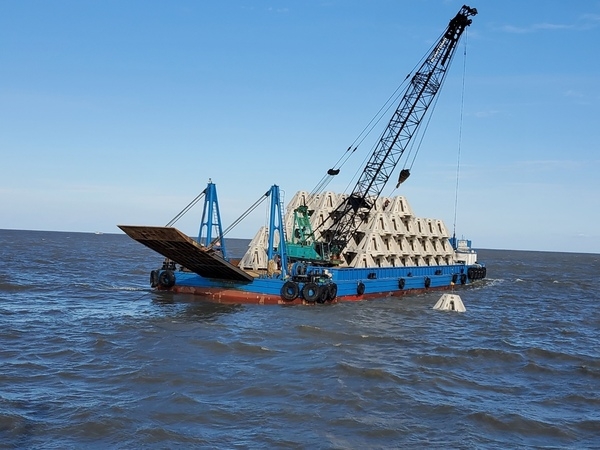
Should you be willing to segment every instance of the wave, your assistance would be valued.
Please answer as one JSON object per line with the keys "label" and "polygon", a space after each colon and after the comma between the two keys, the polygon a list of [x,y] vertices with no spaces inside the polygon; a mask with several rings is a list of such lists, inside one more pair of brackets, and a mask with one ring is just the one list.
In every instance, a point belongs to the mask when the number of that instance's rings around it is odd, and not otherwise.
{"label": "wave", "polygon": [[570,440],[576,438],[576,434],[563,426],[548,422],[538,419],[530,418],[518,413],[506,413],[496,415],[492,413],[483,411],[467,414],[467,419],[492,430],[507,433],[514,439],[516,435],[539,438],[543,436]]}
{"label": "wave", "polygon": [[362,367],[346,362],[340,362],[335,366],[344,373],[357,376],[366,380],[375,380],[380,379],[382,380],[401,381],[401,378],[388,370],[381,367]]}
{"label": "wave", "polygon": [[41,286],[38,284],[20,284],[10,283],[4,282],[6,283],[0,283],[0,293],[5,292],[11,294],[30,291],[36,291],[45,290],[45,287]]}

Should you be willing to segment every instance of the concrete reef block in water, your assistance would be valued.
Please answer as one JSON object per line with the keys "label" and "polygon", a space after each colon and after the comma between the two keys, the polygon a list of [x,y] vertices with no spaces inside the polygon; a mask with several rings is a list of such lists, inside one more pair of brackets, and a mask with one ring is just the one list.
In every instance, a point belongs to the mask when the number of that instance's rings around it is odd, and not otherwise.
{"label": "concrete reef block in water", "polygon": [[439,310],[448,311],[465,312],[466,309],[459,295],[444,293],[432,309]]}

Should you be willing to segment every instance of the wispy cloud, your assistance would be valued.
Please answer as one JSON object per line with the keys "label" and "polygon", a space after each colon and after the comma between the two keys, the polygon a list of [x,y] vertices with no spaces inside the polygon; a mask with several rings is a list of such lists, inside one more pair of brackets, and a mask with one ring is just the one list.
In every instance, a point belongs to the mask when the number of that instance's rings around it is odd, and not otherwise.
{"label": "wispy cloud", "polygon": [[541,31],[577,30],[586,30],[600,26],[600,14],[588,13],[581,15],[577,21],[573,23],[549,23],[545,22],[532,24],[523,26],[505,25],[499,28],[504,32],[518,34],[533,33]]}
{"label": "wispy cloud", "polygon": [[532,174],[535,172],[562,172],[563,174],[569,171],[575,171],[582,168],[590,167],[599,163],[599,161],[594,159],[584,160],[575,160],[571,159],[557,160],[552,160],[516,160],[507,165],[506,167],[513,171],[523,171]]}
{"label": "wispy cloud", "polygon": [[588,24],[592,26],[596,26],[600,25],[600,14],[598,14],[589,13],[581,16],[581,21]]}
{"label": "wispy cloud", "polygon": [[485,111],[479,111],[474,114],[476,118],[485,118],[489,117],[494,116],[500,113],[500,111],[498,110],[489,110]]}
{"label": "wispy cloud", "polygon": [[522,34],[529,33],[533,33],[542,30],[561,30],[575,28],[571,25],[560,24],[544,23],[534,24],[526,26],[521,26],[505,25],[500,29],[508,33]]}
{"label": "wispy cloud", "polygon": [[596,100],[600,99],[600,95],[595,97],[574,89],[569,89],[563,92],[563,96],[570,101],[576,104],[581,105],[589,105],[593,104]]}
{"label": "wispy cloud", "polygon": [[565,97],[581,99],[582,98],[584,98],[584,94],[582,92],[570,89],[566,91],[565,90],[564,95]]}

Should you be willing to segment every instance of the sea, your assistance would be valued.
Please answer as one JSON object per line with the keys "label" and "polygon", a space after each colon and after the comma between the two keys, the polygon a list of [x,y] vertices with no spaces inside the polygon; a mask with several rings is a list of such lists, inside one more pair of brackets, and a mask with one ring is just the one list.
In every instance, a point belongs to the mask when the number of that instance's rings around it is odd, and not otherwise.
{"label": "sea", "polygon": [[[161,265],[162,257],[122,234],[109,234],[0,230],[0,449],[164,449],[185,448],[230,449],[529,449],[600,449],[600,255],[478,249],[479,260],[486,263],[488,278],[475,286],[456,289],[467,309],[464,313],[433,310],[441,292],[330,305],[300,306],[223,305],[206,303],[193,296],[152,291],[149,285],[149,272]],[[250,241],[233,239],[225,241],[231,256],[241,256]]]}

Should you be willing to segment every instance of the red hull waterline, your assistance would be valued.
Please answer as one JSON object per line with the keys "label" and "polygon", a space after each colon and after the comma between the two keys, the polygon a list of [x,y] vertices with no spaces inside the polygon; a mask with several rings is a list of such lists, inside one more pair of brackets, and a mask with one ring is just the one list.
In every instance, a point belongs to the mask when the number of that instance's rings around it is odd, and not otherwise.
{"label": "red hull waterline", "polygon": [[[309,302],[301,298],[297,298],[292,301],[287,301],[277,295],[261,294],[245,291],[229,289],[196,287],[188,286],[175,286],[165,289],[158,288],[158,290],[182,294],[191,294],[198,297],[198,301],[226,304],[247,304],[270,305],[314,305],[316,302]],[[379,299],[387,297],[401,297],[407,295],[412,295],[432,291],[438,291],[449,290],[453,286],[440,286],[420,289],[400,290],[359,295],[343,296],[339,296],[332,300],[325,303],[330,304],[344,302],[354,302],[358,301]]]}

